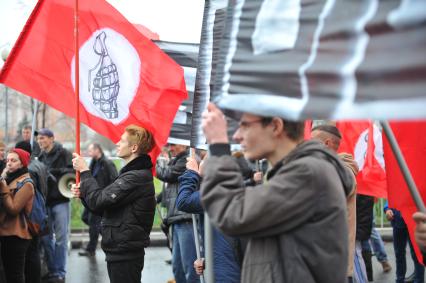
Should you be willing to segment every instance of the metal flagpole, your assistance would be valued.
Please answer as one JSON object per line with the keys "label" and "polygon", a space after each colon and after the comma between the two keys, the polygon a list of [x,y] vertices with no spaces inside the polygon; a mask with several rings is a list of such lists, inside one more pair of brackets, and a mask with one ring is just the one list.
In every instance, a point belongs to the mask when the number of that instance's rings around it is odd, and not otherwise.
{"label": "metal flagpole", "polygon": [[[199,236],[197,226],[197,222],[195,214],[191,214],[192,218],[193,227],[193,231],[195,243],[197,259],[201,259],[200,245],[199,240]],[[191,157],[195,159],[196,158],[195,149],[193,148],[191,148]],[[204,283],[204,276],[202,275],[200,275],[200,282],[203,283]]]}
{"label": "metal flagpole", "polygon": [[32,122],[31,131],[31,138],[30,140],[31,148],[33,148],[34,140],[34,133],[36,126],[37,117],[38,107],[38,102],[35,98],[34,101],[34,109]]}
{"label": "metal flagpole", "polygon": [[418,210],[426,214],[426,209],[424,203],[415,183],[398,144],[391,128],[387,121],[381,121],[380,123],[388,140],[391,147],[393,153],[397,161],[406,183],[410,191],[410,193],[416,205]]}
{"label": "metal flagpole", "polygon": [[213,247],[213,241],[214,239],[212,227],[212,226],[208,215],[206,211],[204,214],[204,219],[205,223],[204,224],[205,230],[204,235],[205,233],[205,259],[206,267],[205,269],[206,273],[205,279],[206,277],[206,283],[213,283],[215,282],[214,275],[214,270],[213,272],[214,265],[213,260],[214,262]]}
{"label": "metal flagpole", "polygon": [[[76,139],[76,147],[75,152],[80,155],[80,120],[79,97],[79,38],[78,23],[79,19],[78,10],[79,12],[78,0],[75,0],[74,20],[74,24],[75,52],[76,53],[75,58],[75,99],[76,115],[75,119]],[[80,176],[79,171],[76,171],[76,184],[80,183]]]}
{"label": "metal flagpole", "polygon": [[[197,259],[201,259],[200,246],[199,240],[199,236],[197,226],[197,220],[195,214],[192,214],[193,229],[194,233],[194,237],[196,249]],[[203,283],[204,283],[204,276],[202,275],[200,275],[200,282]]]}

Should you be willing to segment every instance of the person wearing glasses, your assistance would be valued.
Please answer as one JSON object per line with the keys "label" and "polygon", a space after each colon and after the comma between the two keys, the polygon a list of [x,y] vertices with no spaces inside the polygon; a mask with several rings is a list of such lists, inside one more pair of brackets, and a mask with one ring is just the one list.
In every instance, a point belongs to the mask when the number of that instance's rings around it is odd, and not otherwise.
{"label": "person wearing glasses", "polygon": [[249,113],[241,113],[239,126],[232,138],[241,145],[246,158],[254,160],[266,158],[272,165],[265,182],[254,186],[244,187],[243,179],[240,169],[235,160],[231,157],[226,120],[221,110],[211,103],[203,114],[202,127],[208,142],[210,156],[205,162],[203,182],[201,184],[201,201],[213,224],[228,236],[249,238],[243,261],[241,282],[347,282],[348,240],[348,232],[346,216],[346,196],[352,191],[353,179],[337,155],[327,149],[318,141],[303,141],[304,131],[304,121],[294,122],[278,117],[265,117]]}

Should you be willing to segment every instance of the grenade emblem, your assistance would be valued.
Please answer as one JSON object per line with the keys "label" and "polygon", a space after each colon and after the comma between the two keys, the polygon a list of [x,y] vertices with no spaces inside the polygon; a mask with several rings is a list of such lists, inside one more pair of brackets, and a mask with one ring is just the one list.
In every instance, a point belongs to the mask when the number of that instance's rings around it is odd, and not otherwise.
{"label": "grenade emblem", "polygon": [[[109,55],[105,41],[107,37],[105,32],[101,32],[96,38],[93,49],[96,54],[100,56],[98,63],[88,72],[88,91],[92,93],[93,104],[100,110],[101,110],[108,119],[114,119],[118,117],[117,99],[119,92],[119,78],[116,66]],[[92,81],[92,72],[96,71],[95,76]],[[93,89],[91,87],[93,83]]]}

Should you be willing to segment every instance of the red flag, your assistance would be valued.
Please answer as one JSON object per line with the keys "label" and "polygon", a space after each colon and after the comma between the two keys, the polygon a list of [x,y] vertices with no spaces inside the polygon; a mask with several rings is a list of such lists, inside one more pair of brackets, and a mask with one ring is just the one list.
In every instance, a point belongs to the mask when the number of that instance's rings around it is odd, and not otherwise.
{"label": "red flag", "polygon": [[152,31],[146,27],[140,24],[134,24],[134,25],[139,32],[140,32],[146,37],[151,40],[160,40],[159,34]]}
{"label": "red flag", "polygon": [[336,125],[339,129],[342,135],[342,140],[339,148],[339,152],[344,152],[351,153],[359,166],[359,172],[357,176],[357,192],[360,194],[383,198],[387,198],[387,193],[386,174],[384,168],[383,150],[381,132],[371,121],[359,121],[357,122],[345,121],[343,122],[337,122]]}
{"label": "red flag", "polygon": [[307,120],[305,121],[304,134],[304,140],[310,140],[311,138],[312,124],[312,120]]}
{"label": "red flag", "polygon": [[[390,124],[413,178],[424,202],[426,198],[426,176],[425,172],[426,164],[426,159],[423,157],[426,156],[426,121],[417,121],[415,122],[392,122]],[[389,144],[384,136],[384,154],[386,165],[388,185],[388,195],[389,207],[397,209],[400,211],[407,225],[410,234],[410,238],[415,248],[417,256],[420,262],[423,262],[420,250],[415,243],[414,234],[415,223],[412,217],[413,213],[417,210],[408,188],[405,182]]]}
{"label": "red flag", "polygon": [[[150,155],[155,158],[162,145],[166,143],[175,114],[180,104],[187,96],[182,68],[164,53],[153,43],[143,35],[114,8],[104,0],[80,1],[79,17],[80,67],[80,109],[81,121],[113,141],[117,141],[127,125],[132,124],[141,125],[153,133],[157,147]],[[75,57],[74,42],[74,0],[39,0],[0,74],[0,82],[25,94],[44,102],[71,117],[75,117],[74,88],[74,61]]]}

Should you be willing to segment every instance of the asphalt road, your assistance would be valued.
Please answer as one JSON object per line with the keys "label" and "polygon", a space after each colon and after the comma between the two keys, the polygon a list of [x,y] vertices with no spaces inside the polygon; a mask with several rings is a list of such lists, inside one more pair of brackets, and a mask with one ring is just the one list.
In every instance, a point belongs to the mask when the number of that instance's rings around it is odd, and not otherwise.
{"label": "asphalt road", "polygon": [[[78,250],[72,250],[68,259],[68,270],[66,278],[66,283],[108,283],[109,281],[104,254],[102,250],[98,249],[97,252],[96,257],[83,257],[78,255]],[[171,255],[170,251],[164,247],[154,247],[146,249],[145,264],[142,275],[142,282],[151,283],[166,283],[168,280],[173,279],[173,275],[171,265],[166,264],[165,260],[170,259]]]}
{"label": "asphalt road", "polygon": [[[68,271],[66,281],[68,283],[109,283],[106,266],[105,257],[102,251],[98,249],[97,254],[95,258],[89,258],[78,256],[78,250],[72,250],[68,259]],[[142,282],[147,283],[166,283],[168,280],[173,279],[172,269],[170,265],[166,264],[165,261],[171,258],[170,251],[164,247],[151,247],[146,250],[145,265],[142,276]],[[390,283],[395,282],[395,261],[392,243],[386,242],[385,247],[391,264],[393,269],[388,273],[383,273],[382,268],[375,258],[373,258],[374,278],[374,283]],[[407,277],[413,270],[413,264],[407,248]]]}

